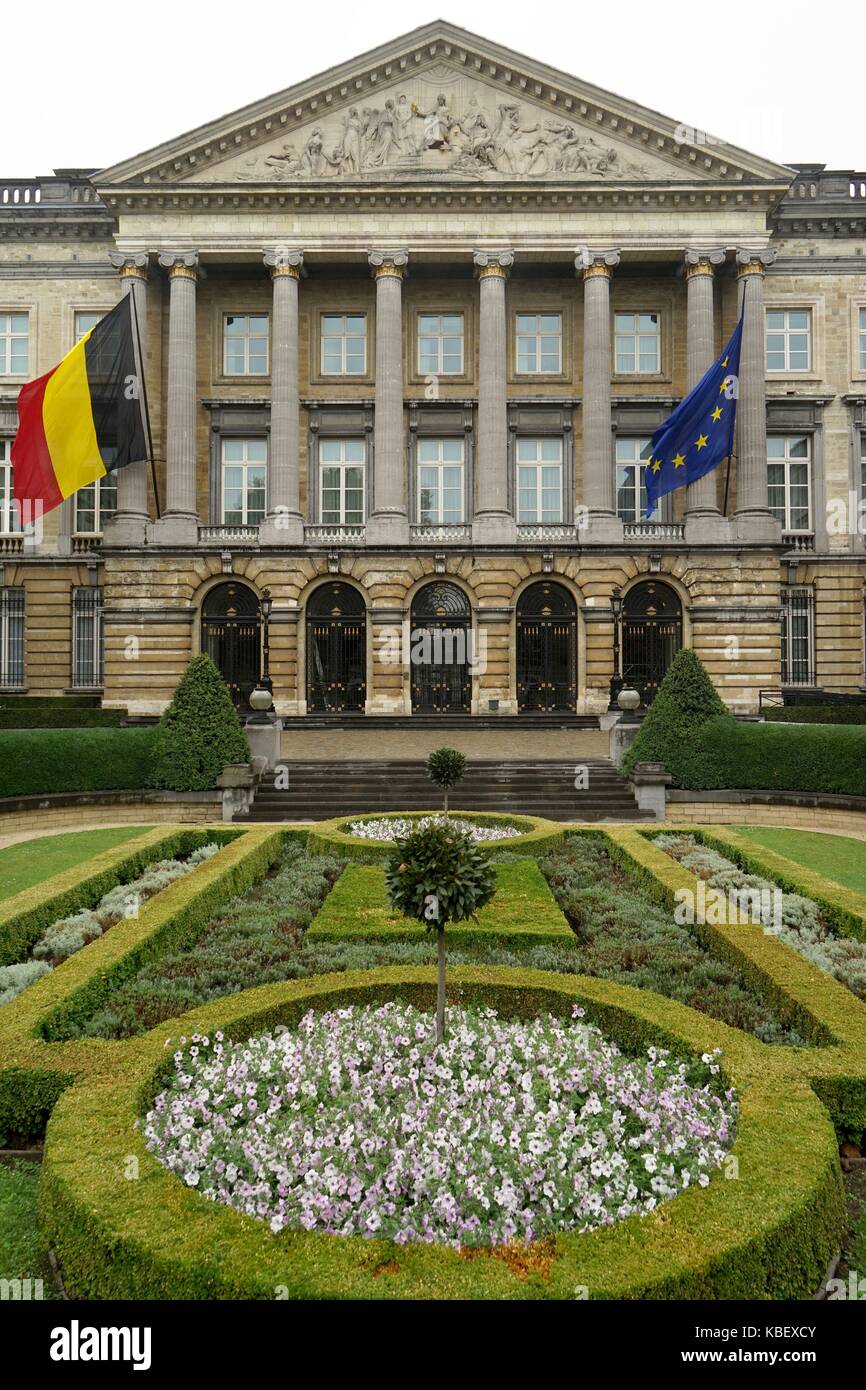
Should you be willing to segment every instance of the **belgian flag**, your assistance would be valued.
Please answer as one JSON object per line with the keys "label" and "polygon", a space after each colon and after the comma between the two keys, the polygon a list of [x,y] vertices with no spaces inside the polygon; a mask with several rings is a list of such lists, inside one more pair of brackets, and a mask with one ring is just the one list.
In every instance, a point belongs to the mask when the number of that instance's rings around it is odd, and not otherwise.
{"label": "belgian flag", "polygon": [[131,294],[126,296],[76,344],[55,368],[21,388],[18,399],[19,428],[12,449],[14,495],[24,516],[50,511],[75,492],[113,470],[134,461],[147,460],[144,384],[136,358],[137,335]]}

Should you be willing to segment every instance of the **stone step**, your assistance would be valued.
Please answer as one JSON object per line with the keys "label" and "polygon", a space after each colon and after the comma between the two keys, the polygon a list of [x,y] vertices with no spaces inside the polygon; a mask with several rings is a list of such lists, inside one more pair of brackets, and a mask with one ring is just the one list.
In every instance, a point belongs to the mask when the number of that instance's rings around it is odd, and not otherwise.
{"label": "stone step", "polygon": [[[575,821],[651,819],[638,811],[633,795],[608,759],[597,758],[581,760],[479,760],[468,763],[465,779],[450,794],[449,805],[455,810],[535,815],[555,820]],[[369,761],[308,761],[282,764],[261,782],[247,821],[315,820],[399,811],[435,811],[441,807],[441,792],[430,783],[423,760]],[[583,789],[574,786],[577,768],[586,768],[588,785]],[[276,774],[289,779],[286,787],[275,785]]]}

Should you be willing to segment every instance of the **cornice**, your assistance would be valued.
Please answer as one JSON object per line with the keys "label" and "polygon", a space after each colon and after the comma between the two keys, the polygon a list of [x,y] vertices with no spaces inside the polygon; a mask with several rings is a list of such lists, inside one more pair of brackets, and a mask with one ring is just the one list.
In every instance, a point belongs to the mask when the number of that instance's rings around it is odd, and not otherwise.
{"label": "cornice", "polygon": [[778,200],[777,186],[692,183],[648,179],[606,183],[556,183],[536,180],[492,185],[444,179],[434,185],[390,184],[384,186],[323,180],[294,187],[285,184],[263,185],[199,184],[158,187],[124,186],[101,191],[103,199],[116,218],[128,212],[176,210],[180,213],[203,209],[243,213],[253,209],[344,210],[355,213],[358,209],[401,210],[436,208],[464,208],[509,211],[527,208],[560,211],[564,209],[623,209],[635,212],[732,210],[769,211]]}

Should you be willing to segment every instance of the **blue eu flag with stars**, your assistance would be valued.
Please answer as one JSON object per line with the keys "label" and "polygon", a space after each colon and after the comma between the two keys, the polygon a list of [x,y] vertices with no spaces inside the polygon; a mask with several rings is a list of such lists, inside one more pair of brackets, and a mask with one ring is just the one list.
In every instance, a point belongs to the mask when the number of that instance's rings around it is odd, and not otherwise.
{"label": "blue eu flag with stars", "polygon": [[692,390],[653,435],[645,474],[647,501],[647,517],[651,516],[659,498],[704,476],[732,454],[737,401],[742,327],[742,317],[722,353]]}

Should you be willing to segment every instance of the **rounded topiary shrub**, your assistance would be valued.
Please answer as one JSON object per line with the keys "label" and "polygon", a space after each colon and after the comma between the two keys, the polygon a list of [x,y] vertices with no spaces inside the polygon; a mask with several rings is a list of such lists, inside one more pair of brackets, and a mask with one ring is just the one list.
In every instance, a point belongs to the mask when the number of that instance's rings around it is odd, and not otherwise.
{"label": "rounded topiary shrub", "polygon": [[155,745],[154,786],[177,791],[208,790],[215,787],[219,776],[227,764],[248,762],[250,755],[247,741],[233,704],[228,687],[209,656],[202,654],[191,660],[158,727]]}

